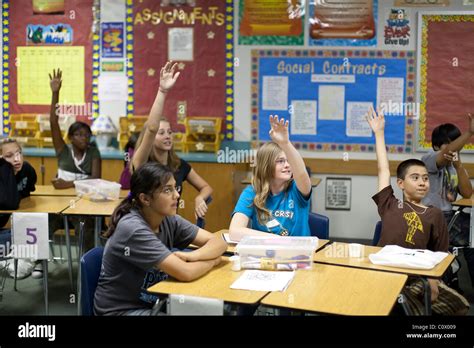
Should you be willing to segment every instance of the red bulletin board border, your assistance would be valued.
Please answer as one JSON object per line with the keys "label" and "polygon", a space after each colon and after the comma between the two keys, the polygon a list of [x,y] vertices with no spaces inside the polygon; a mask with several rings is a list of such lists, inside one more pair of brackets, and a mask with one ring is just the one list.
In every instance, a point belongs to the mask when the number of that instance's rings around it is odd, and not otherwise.
{"label": "red bulletin board border", "polygon": [[[234,134],[234,23],[234,8],[232,0],[197,0],[195,6],[185,6],[181,7],[161,6],[158,0],[139,1],[127,0],[127,74],[129,81],[129,96],[133,102],[127,103],[127,116],[138,115],[148,115],[154,100],[159,82],[159,69],[167,61],[167,28],[194,27],[194,60],[190,62],[179,62],[181,74],[176,86],[167,98],[164,114],[170,121],[174,129],[183,131],[184,127],[177,122],[177,102],[187,101],[187,116],[207,116],[224,118],[222,136],[227,140],[233,140]],[[184,11],[183,20],[180,11]],[[204,32],[206,24],[209,29]],[[131,33],[132,40],[128,40]],[[203,35],[210,35],[212,39]],[[211,62],[216,64],[213,68]],[[129,28],[130,23],[134,28]],[[198,40],[196,35],[201,35]],[[130,57],[130,51],[134,52]]]}

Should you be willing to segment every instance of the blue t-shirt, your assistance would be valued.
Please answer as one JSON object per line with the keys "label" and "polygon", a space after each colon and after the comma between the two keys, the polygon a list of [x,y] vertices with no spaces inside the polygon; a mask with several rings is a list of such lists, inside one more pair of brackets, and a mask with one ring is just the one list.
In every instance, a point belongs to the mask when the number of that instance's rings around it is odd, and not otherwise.
{"label": "blue t-shirt", "polygon": [[283,191],[276,195],[270,194],[267,199],[265,207],[271,212],[272,216],[279,224],[274,223],[270,223],[270,227],[259,224],[257,216],[257,211],[253,204],[253,200],[255,196],[255,191],[253,186],[247,186],[242,192],[232,215],[236,213],[241,213],[249,217],[251,224],[251,228],[259,231],[272,233],[280,235],[283,229],[287,230],[289,236],[310,236],[309,222],[308,224],[311,191],[307,198],[301,193],[293,180],[288,187],[287,191]]}

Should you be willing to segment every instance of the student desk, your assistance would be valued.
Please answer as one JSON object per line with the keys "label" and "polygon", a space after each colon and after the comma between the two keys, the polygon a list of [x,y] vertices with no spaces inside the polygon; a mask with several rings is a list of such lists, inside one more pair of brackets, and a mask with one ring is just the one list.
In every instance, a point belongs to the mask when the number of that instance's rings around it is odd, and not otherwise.
{"label": "student desk", "polygon": [[396,300],[403,288],[408,277],[401,274],[382,272],[320,264],[314,264],[312,270],[297,270],[294,279],[286,291],[282,292],[272,292],[260,302],[265,305],[289,308],[304,311],[341,315],[388,315],[391,311]]}
{"label": "student desk", "polygon": [[[313,262],[343,266],[395,273],[400,273],[412,276],[417,276],[424,280],[425,288],[425,294],[427,295],[429,289],[429,285],[425,278],[441,278],[454,259],[454,255],[450,254],[440,263],[435,268],[431,270],[414,269],[391,267],[372,264],[368,258],[368,255],[375,253],[382,249],[381,247],[369,246],[364,246],[363,250],[364,254],[362,258],[352,258],[348,256],[348,243],[334,243],[317,252],[314,258]],[[425,297],[426,314],[431,314],[431,299]]]}
{"label": "student desk", "polygon": [[[59,189],[55,189],[53,185],[35,185],[36,189],[34,192],[30,192],[32,196],[76,196],[76,193],[75,188]],[[129,191],[130,190],[120,190],[119,198],[124,198],[128,195]]]}
{"label": "student desk", "polygon": [[208,273],[200,278],[190,282],[181,282],[171,278],[158,283],[147,289],[149,292],[168,295],[171,294],[186,295],[220,299],[226,302],[242,304],[257,304],[269,292],[263,291],[254,291],[231,289],[230,285],[242,275],[242,272],[236,272],[231,270],[231,264],[228,260],[224,259],[220,265],[215,267]]}
{"label": "student desk", "polygon": [[[448,231],[451,231],[451,229],[459,215],[464,208],[472,208],[474,199],[474,195],[470,197],[472,198],[465,198],[452,202],[452,207],[458,207],[448,224]],[[470,236],[470,245],[472,248],[472,236]]]}
{"label": "student desk", "polygon": [[[12,213],[19,212],[59,214],[70,206],[70,205],[75,203],[76,199],[75,197],[57,197],[53,198],[49,196],[32,196],[21,199],[19,209],[15,210],[0,210],[0,214],[7,213]],[[46,315],[49,315],[48,292],[48,260],[43,260],[43,287],[45,299],[45,307]],[[70,272],[70,280],[72,285],[72,262],[69,258],[70,266],[69,268]],[[16,277],[14,280],[14,289],[17,290],[16,283]]]}

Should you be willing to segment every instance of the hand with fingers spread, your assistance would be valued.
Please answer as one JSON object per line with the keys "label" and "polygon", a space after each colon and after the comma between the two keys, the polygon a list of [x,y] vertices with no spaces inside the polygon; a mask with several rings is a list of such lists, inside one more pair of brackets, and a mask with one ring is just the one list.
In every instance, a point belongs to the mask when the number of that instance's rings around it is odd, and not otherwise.
{"label": "hand with fingers spread", "polygon": [[171,61],[168,61],[165,65],[165,66],[161,68],[160,73],[160,83],[159,90],[164,93],[167,93],[175,84],[180,74],[180,72],[176,72],[177,66],[178,64]]}
{"label": "hand with fingers spread", "polygon": [[53,69],[53,76],[50,75],[52,74],[49,74],[50,80],[50,86],[53,93],[59,92],[60,88],[61,90],[62,80],[62,72],[59,68],[56,70]]}
{"label": "hand with fingers spread", "polygon": [[384,132],[385,122],[384,116],[380,109],[378,107],[377,112],[377,114],[373,108],[374,107],[370,107],[368,112],[366,115],[366,119],[370,126],[374,134],[381,132],[383,133]]}
{"label": "hand with fingers spread", "polygon": [[271,129],[269,132],[269,134],[273,142],[274,142],[281,146],[289,143],[289,133],[288,129],[289,125],[289,121],[287,121],[283,118],[279,119],[277,114],[276,116],[270,115],[270,123]]}

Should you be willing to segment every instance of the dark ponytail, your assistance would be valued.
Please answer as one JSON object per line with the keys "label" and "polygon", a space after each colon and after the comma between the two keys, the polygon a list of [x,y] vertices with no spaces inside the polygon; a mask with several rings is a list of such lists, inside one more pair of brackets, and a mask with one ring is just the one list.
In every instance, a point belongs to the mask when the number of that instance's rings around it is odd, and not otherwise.
{"label": "dark ponytail", "polygon": [[119,221],[122,217],[130,212],[132,208],[140,210],[141,206],[138,196],[142,193],[152,196],[155,191],[165,185],[170,180],[174,173],[167,167],[155,162],[148,162],[136,170],[131,177],[130,193],[115,209],[111,217],[111,223],[108,229],[103,235],[108,238],[114,233]]}

